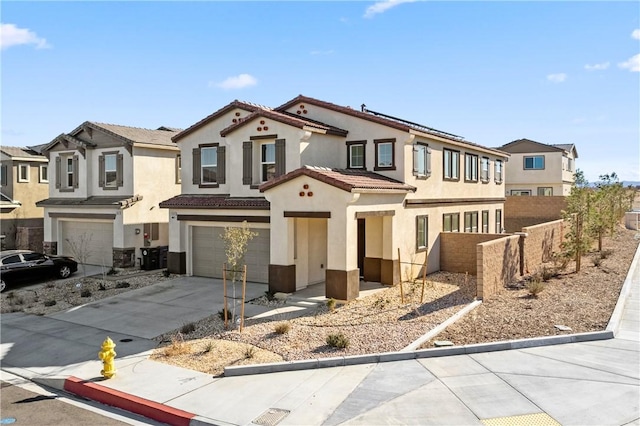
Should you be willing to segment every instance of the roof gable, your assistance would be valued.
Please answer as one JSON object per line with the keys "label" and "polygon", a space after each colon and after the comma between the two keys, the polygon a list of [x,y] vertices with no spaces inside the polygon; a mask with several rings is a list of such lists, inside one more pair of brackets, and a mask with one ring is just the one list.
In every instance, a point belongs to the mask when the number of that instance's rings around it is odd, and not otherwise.
{"label": "roof gable", "polygon": [[293,114],[285,112],[278,112],[270,110],[262,110],[260,109],[255,111],[245,118],[220,131],[220,135],[224,137],[254,120],[258,118],[266,118],[288,125],[302,129],[303,128],[310,128],[328,134],[342,136],[346,136],[348,131],[313,120],[299,117]]}
{"label": "roof gable", "polygon": [[509,153],[525,153],[548,152],[553,152],[564,151],[564,149],[558,147],[527,139],[518,139],[499,147],[500,150],[505,151]]}

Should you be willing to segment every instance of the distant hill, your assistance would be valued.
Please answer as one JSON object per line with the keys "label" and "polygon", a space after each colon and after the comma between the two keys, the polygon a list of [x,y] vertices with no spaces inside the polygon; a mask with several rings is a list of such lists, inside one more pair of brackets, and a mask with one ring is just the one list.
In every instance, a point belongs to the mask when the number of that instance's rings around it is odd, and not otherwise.
{"label": "distant hill", "polygon": [[622,183],[624,187],[631,186],[640,187],[640,181],[622,181]]}

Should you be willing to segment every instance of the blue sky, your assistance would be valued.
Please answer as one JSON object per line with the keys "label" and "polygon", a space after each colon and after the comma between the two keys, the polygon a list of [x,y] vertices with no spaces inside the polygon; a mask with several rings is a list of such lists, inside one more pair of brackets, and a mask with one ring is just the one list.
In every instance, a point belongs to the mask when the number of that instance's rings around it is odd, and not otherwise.
{"label": "blue sky", "polygon": [[356,108],[365,103],[368,108],[459,135],[492,148],[523,137],[550,144],[575,143],[579,154],[577,164],[591,182],[604,173],[616,172],[622,180],[640,180],[640,4],[636,2],[462,2],[456,1],[244,2],[3,2],[2,7],[1,93],[2,145],[25,146],[47,143],[61,133],[68,132],[86,120],[152,128],[162,125],[185,128],[236,98],[275,107],[300,94]]}

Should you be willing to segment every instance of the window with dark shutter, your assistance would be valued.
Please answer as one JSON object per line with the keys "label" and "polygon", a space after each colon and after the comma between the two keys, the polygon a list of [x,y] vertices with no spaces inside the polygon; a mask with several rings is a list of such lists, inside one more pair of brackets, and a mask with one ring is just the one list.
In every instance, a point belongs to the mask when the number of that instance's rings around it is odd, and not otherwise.
{"label": "window with dark shutter", "polygon": [[226,152],[226,146],[218,146],[217,151],[217,184],[226,184],[226,160],[225,156]]}
{"label": "window with dark shutter", "polygon": [[275,166],[276,168],[275,173],[275,177],[277,177],[286,174],[286,144],[285,139],[277,139],[275,142]]}
{"label": "window with dark shutter", "polygon": [[0,185],[2,186],[6,186],[7,184],[7,165],[2,165],[0,168]]}
{"label": "window with dark shutter", "polygon": [[61,176],[62,172],[61,157],[57,155],[55,163],[55,188],[60,190],[61,186]]}
{"label": "window with dark shutter", "polygon": [[117,154],[116,159],[116,185],[118,188],[123,186],[123,154]]}
{"label": "window with dark shutter", "polygon": [[73,188],[78,188],[79,186],[79,159],[78,155],[74,155],[73,158]]}
{"label": "window with dark shutter", "polygon": [[245,141],[243,144],[243,177],[242,179],[243,185],[251,185],[253,177],[252,168],[252,156],[253,142],[249,141]]}
{"label": "window with dark shutter", "polygon": [[194,148],[192,152],[193,160],[192,158],[193,178],[192,183],[195,185],[199,185],[201,181],[201,157],[200,148]]}

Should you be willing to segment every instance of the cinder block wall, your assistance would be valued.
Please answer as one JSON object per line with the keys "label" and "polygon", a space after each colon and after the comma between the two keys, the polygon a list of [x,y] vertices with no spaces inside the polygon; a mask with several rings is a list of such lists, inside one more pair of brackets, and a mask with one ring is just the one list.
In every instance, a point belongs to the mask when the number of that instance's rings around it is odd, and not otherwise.
{"label": "cinder block wall", "polygon": [[44,227],[18,227],[16,233],[16,249],[37,251],[38,252],[43,252]]}
{"label": "cinder block wall", "polygon": [[523,228],[522,232],[526,234],[524,237],[523,261],[524,269],[523,273],[534,273],[544,263],[551,261],[553,253],[558,253],[565,234],[565,224],[563,220],[558,220]]}
{"label": "cinder block wall", "polygon": [[477,247],[477,297],[485,300],[496,294],[507,284],[519,276],[520,266],[520,236],[516,235],[506,236],[502,235],[501,238],[486,242],[480,243]]}
{"label": "cinder block wall", "polygon": [[460,273],[468,273],[473,275],[477,275],[477,244],[493,240],[504,237],[504,234],[457,233],[440,233],[440,269],[444,271]]}
{"label": "cinder block wall", "polygon": [[566,198],[562,196],[507,196],[504,206],[504,227],[508,233],[518,232],[524,227],[561,219],[563,210],[567,208]]}

